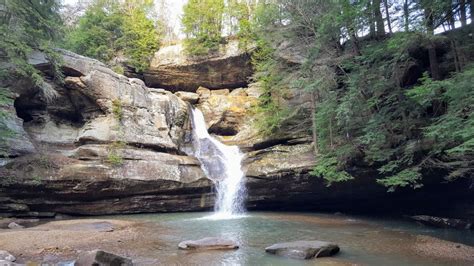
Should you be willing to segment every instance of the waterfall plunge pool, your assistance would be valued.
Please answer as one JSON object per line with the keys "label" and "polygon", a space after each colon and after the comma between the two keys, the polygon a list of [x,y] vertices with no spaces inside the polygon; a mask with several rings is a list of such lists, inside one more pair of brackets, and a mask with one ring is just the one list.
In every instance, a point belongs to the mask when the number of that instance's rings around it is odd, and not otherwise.
{"label": "waterfall plunge pool", "polygon": [[[139,265],[155,258],[152,264],[175,265],[369,265],[474,265],[474,248],[474,233],[470,231],[432,228],[401,220],[365,218],[353,216],[307,213],[249,212],[244,216],[223,220],[208,219],[211,213],[197,213],[144,214],[140,215],[112,216],[106,218],[144,221],[157,226],[156,238],[160,243],[159,247],[152,245],[139,255],[140,259],[135,260]],[[332,258],[321,258],[305,261],[288,259],[265,253],[264,248],[278,242],[294,241],[297,240],[322,240],[337,243],[341,248],[341,252]],[[181,241],[213,236],[230,238],[238,242],[241,247],[235,251],[214,251],[194,252],[177,250],[177,244]],[[462,243],[469,246],[460,245],[456,243]],[[130,249],[132,257],[136,257]]]}

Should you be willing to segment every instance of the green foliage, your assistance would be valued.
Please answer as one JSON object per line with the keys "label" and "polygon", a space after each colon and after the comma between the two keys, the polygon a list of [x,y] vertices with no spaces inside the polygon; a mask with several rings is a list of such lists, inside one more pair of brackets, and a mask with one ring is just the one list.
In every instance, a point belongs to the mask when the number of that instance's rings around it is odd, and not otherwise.
{"label": "green foliage", "polygon": [[283,69],[279,62],[273,59],[273,54],[274,50],[269,44],[262,40],[257,42],[257,50],[252,54],[252,59],[256,72],[254,78],[259,81],[260,87],[262,94],[259,98],[259,103],[256,107],[256,113],[258,113],[256,125],[260,132],[264,135],[269,135],[276,132],[281,126],[283,121],[289,117],[291,110],[284,106],[279,104],[275,99],[285,93],[287,89],[283,81]]}
{"label": "green foliage", "polygon": [[120,121],[123,118],[123,114],[122,103],[120,99],[114,99],[112,102],[112,112],[114,115],[116,119]]}
{"label": "green foliage", "polygon": [[124,75],[125,71],[123,66],[119,65],[115,65],[110,68],[116,73],[119,74]]}
{"label": "green foliage", "polygon": [[120,3],[112,1],[96,0],[86,11],[86,12],[80,19],[78,25],[70,29],[65,39],[64,47],[80,54],[98,59],[107,63],[114,58],[123,54],[128,59],[127,63],[134,68],[138,72],[142,72],[148,68],[149,61],[159,45],[159,36],[158,27],[152,20],[148,18],[148,14],[152,6],[148,1],[134,1],[130,0]]}
{"label": "green foliage", "polygon": [[408,168],[403,170],[392,176],[386,177],[381,179],[377,179],[377,182],[387,187],[389,187],[388,191],[391,192],[395,191],[396,188],[410,186],[416,189],[422,186],[419,182],[421,181],[422,176],[419,168],[415,167],[413,168]]}
{"label": "green foliage", "polygon": [[[40,1],[36,0],[28,1],[22,1],[6,0],[0,2],[0,56],[4,63],[0,67],[0,79],[3,86],[8,86],[8,80],[12,78],[30,80],[38,87],[45,98],[50,100],[55,94],[54,89],[49,86],[43,86],[44,82],[42,74],[28,62],[28,57],[35,51],[42,51],[50,62],[50,67],[49,71],[56,82],[61,83],[63,78],[60,68],[60,59],[58,54],[53,48],[60,34],[58,30],[60,28],[61,20],[58,14],[59,6],[58,1]],[[7,147],[5,140],[13,136],[14,133],[7,127],[6,122],[8,114],[5,110],[7,110],[13,106],[12,98],[9,92],[8,88],[0,88],[0,140],[2,148]],[[7,152],[2,149],[2,153]]]}
{"label": "green foliage", "polygon": [[[371,1],[331,1],[279,0],[274,4],[263,3],[257,10],[254,29],[259,45],[254,63],[256,71],[254,78],[262,84],[264,93],[259,111],[262,115],[262,132],[277,131],[282,128],[278,125],[291,118],[292,110],[285,110],[284,116],[279,110],[286,107],[277,101],[286,89],[298,89],[316,96],[316,104],[310,110],[314,115],[313,129],[316,133],[317,147],[317,164],[312,174],[325,178],[329,184],[348,180],[354,177],[347,171],[361,166],[378,169],[379,175],[376,182],[388,187],[390,192],[399,187],[419,188],[422,184],[423,174],[427,169],[442,168],[451,171],[450,178],[472,175],[473,163],[473,132],[472,109],[474,105],[472,97],[472,68],[465,68],[464,72],[442,81],[432,81],[427,73],[418,82],[417,86],[409,89],[401,87],[403,72],[414,59],[409,55],[421,47],[427,48],[446,37],[425,34],[442,20],[450,6],[441,1],[409,2],[411,29],[419,29],[414,32],[398,32],[385,39],[372,40],[368,38],[362,43],[356,34],[366,30],[373,23]],[[301,65],[285,65],[272,48],[270,44],[283,42],[301,48],[305,59]],[[427,16],[415,18],[415,13],[422,14],[428,9]],[[344,47],[339,43],[341,39],[347,40]]]}
{"label": "green foliage", "polygon": [[125,149],[126,143],[122,141],[116,141],[109,145],[109,146],[107,158],[107,162],[114,166],[118,166],[123,165],[123,160],[122,151],[124,147]]}
{"label": "green foliage", "polygon": [[[444,168],[450,171],[449,178],[453,179],[459,177],[472,175],[474,171],[474,114],[473,110],[474,102],[474,65],[466,67],[465,71],[454,75],[450,78],[439,81],[435,81],[425,77],[420,85],[413,88],[407,92],[407,95],[417,101],[422,107],[433,109],[433,112],[438,113],[442,111],[436,109],[446,109],[442,115],[434,117],[429,125],[424,128],[424,139],[432,145],[429,156],[439,157],[443,158],[443,161],[433,162],[436,166]],[[445,102],[447,107],[440,106],[439,102]],[[432,102],[431,106],[426,102]]]}
{"label": "green foliage", "polygon": [[123,105],[121,99],[114,99],[112,102],[112,112],[114,116],[118,121],[118,124],[116,129],[118,132],[118,139],[109,145],[108,149],[107,162],[115,166],[119,166],[123,164],[123,160],[122,151],[126,146],[127,143],[121,140],[123,137],[123,127],[122,123],[123,115]]}
{"label": "green foliage", "polygon": [[[42,84],[43,78],[39,71],[28,63],[28,57],[33,51],[38,50],[44,52],[46,56],[51,62],[51,72],[57,81],[62,81],[62,74],[59,70],[59,58],[57,54],[53,49],[56,41],[60,35],[59,28],[60,30],[61,20],[58,14],[59,8],[58,1],[23,1],[5,0],[0,5],[3,14],[0,18],[0,55],[6,62],[12,66],[15,74],[21,77],[30,79],[38,86]],[[5,77],[12,74],[6,69],[0,68],[0,77]]]}
{"label": "green foliage", "polygon": [[217,49],[221,41],[222,28],[223,26],[222,20],[224,12],[224,0],[190,0],[183,8],[183,15],[182,20],[183,30],[187,37],[184,43],[186,51],[192,55],[203,55]]}
{"label": "green foliage", "polygon": [[86,56],[98,59],[106,62],[112,59],[117,48],[117,40],[123,35],[122,28],[124,18],[118,9],[118,5],[104,1],[97,1],[89,7],[79,21],[77,26],[69,30],[69,31],[65,38],[65,48]]}
{"label": "green foliage", "polygon": [[159,36],[156,27],[153,22],[148,18],[145,9],[136,8],[131,10],[129,14],[125,18],[123,24],[123,36],[118,41],[119,45],[122,49],[124,53],[129,59],[128,63],[138,72],[142,72],[148,68],[149,62],[156,50],[157,52],[159,45]]}
{"label": "green foliage", "polygon": [[13,100],[10,94],[6,88],[0,88],[0,157],[6,157],[8,152],[8,144],[7,140],[15,136],[15,134],[8,126],[6,122],[10,115],[9,113],[4,111],[10,108],[13,104]]}
{"label": "green foliage", "polygon": [[336,156],[329,154],[318,159],[318,162],[311,173],[313,175],[318,176],[324,178],[327,182],[329,187],[333,183],[337,182],[341,182],[353,179],[354,177],[352,176],[344,170],[344,165],[340,162]]}
{"label": "green foliage", "polygon": [[227,36],[231,38],[238,38],[240,49],[249,49],[255,38],[255,33],[254,14],[256,11],[257,1],[251,0],[190,0],[184,7],[184,13],[181,21],[186,38],[184,41],[184,47],[188,54],[192,56],[199,56],[214,52],[219,49],[219,45],[226,41],[222,37]]}

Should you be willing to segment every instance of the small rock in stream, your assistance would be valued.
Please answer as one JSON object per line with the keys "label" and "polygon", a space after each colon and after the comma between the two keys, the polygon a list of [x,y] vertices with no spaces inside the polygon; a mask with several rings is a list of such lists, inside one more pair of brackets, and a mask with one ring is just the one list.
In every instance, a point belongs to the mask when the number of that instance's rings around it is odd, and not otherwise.
{"label": "small rock in stream", "polygon": [[233,241],[233,240],[214,237],[208,237],[203,239],[195,240],[190,240],[184,241],[179,243],[178,246],[179,249],[188,250],[228,250],[237,249],[239,248],[238,244]]}
{"label": "small rock in stream", "polygon": [[338,245],[332,243],[321,241],[296,241],[292,242],[277,243],[273,245],[266,248],[265,247],[265,251],[269,253],[285,257],[297,259],[309,259],[321,257],[327,257],[332,256],[339,252],[340,249]]}
{"label": "small rock in stream", "polygon": [[8,228],[11,229],[21,229],[25,227],[14,222],[12,222],[8,224]]}

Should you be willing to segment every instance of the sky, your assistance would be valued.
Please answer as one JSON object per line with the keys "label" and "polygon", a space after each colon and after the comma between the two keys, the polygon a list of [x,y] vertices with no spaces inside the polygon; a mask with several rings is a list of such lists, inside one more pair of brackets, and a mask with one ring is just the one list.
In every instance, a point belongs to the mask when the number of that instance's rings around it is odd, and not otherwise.
{"label": "sky", "polygon": [[[169,24],[173,27],[175,32],[177,35],[181,35],[181,29],[180,18],[182,14],[183,7],[184,5],[188,0],[155,0],[155,4],[159,2],[164,2],[167,7],[169,13],[164,15],[169,18]],[[82,1],[80,0],[62,0],[63,5],[73,5],[80,1]],[[83,1],[88,2],[88,0],[82,0]]]}

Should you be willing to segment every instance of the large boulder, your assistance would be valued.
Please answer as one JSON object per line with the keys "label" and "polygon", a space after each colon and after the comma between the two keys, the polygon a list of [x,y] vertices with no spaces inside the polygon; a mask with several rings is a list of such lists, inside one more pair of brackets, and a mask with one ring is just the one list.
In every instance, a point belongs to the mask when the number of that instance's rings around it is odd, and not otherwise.
{"label": "large boulder", "polygon": [[164,47],[156,52],[151,62],[150,67],[144,74],[144,78],[145,82],[148,86],[165,88],[174,91],[183,90],[193,92],[200,86],[202,86],[214,89],[219,88],[236,88],[245,86],[248,82],[249,77],[252,75],[252,69],[250,61],[250,55],[247,51],[240,49],[238,41],[229,40],[227,44],[221,45],[218,51],[209,55],[197,57],[187,56],[182,44]]}
{"label": "large boulder", "polygon": [[209,237],[196,240],[191,240],[183,241],[178,244],[178,249],[189,250],[231,250],[239,248],[238,244],[233,240],[215,237]]}
{"label": "large boulder", "polygon": [[278,243],[271,246],[265,248],[265,252],[277,255],[297,259],[309,259],[321,257],[325,257],[332,256],[338,253],[340,249],[338,245],[327,242],[321,241],[296,241],[292,242]]}

